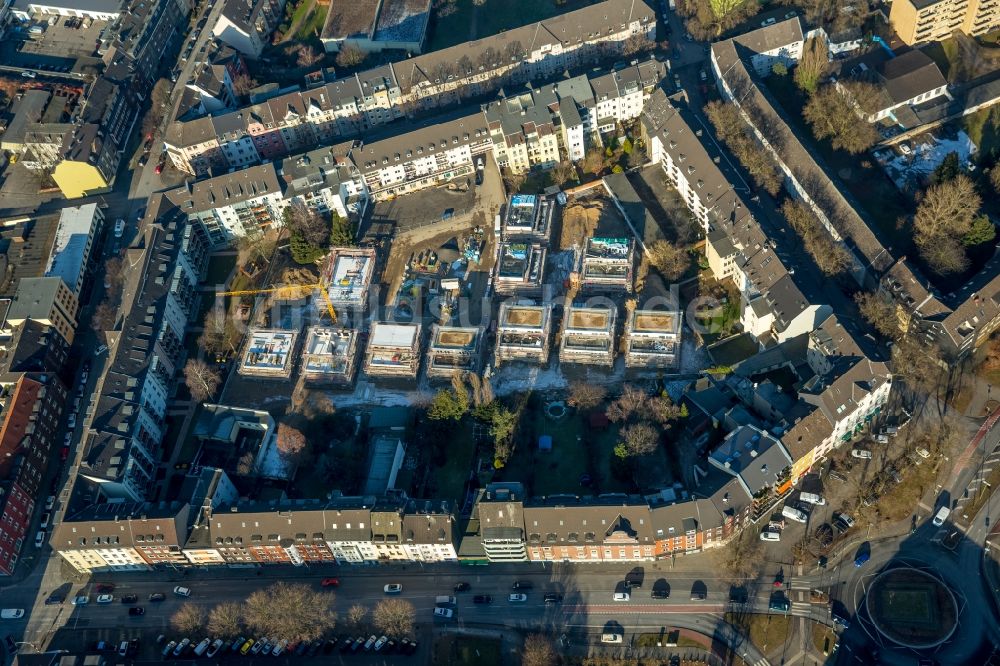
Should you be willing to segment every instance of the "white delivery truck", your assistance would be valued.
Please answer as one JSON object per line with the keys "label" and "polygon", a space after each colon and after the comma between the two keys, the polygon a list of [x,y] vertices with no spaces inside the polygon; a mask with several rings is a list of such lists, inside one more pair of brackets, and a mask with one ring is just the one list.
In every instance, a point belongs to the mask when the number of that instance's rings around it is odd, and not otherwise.
{"label": "white delivery truck", "polygon": [[937,511],[932,521],[933,525],[939,527],[943,525],[948,518],[950,514],[950,508],[943,506]]}
{"label": "white delivery truck", "polygon": [[782,508],[782,515],[786,518],[797,522],[804,523],[807,521],[807,516],[803,511],[787,505]]}

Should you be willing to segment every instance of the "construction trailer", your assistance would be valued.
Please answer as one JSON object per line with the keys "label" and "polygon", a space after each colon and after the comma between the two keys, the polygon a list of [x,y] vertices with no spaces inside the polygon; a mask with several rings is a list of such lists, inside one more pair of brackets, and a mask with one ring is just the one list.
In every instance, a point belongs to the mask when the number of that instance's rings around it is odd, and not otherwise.
{"label": "construction trailer", "polygon": [[401,324],[389,322],[377,322],[372,324],[365,360],[365,372],[371,376],[416,378],[420,364],[421,338],[421,326],[417,324]]}
{"label": "construction trailer", "polygon": [[551,304],[537,305],[520,305],[512,303],[503,303],[500,307],[497,328],[497,338],[495,350],[495,361],[498,366],[505,361],[523,361],[542,364],[548,361],[552,308]]}
{"label": "construction trailer", "polygon": [[660,310],[635,310],[626,323],[626,367],[677,369],[680,362],[682,316],[680,311]]}
{"label": "construction trailer", "polygon": [[251,329],[248,334],[247,345],[240,362],[238,371],[240,375],[279,379],[288,379],[291,374],[295,349],[298,333],[294,331],[271,329]]}
{"label": "construction trailer", "polygon": [[580,254],[576,277],[583,292],[631,292],[633,288],[635,257],[635,244],[631,238],[608,238],[597,237],[587,239]]}
{"label": "construction trailer", "polygon": [[539,295],[542,291],[546,254],[546,248],[538,243],[514,242],[504,242],[499,245],[496,273],[495,286],[497,293],[505,295]]}
{"label": "construction trailer", "polygon": [[317,385],[332,385],[343,386],[352,384],[357,368],[358,344],[359,332],[355,329],[313,326],[307,329],[302,358],[302,368],[303,378],[307,383]]}
{"label": "construction trailer", "polygon": [[432,329],[431,338],[428,350],[426,372],[428,377],[450,378],[455,372],[466,372],[479,373],[481,366],[481,354],[483,331],[482,327],[450,327],[435,324]]}
{"label": "construction trailer", "polygon": [[565,310],[559,356],[561,362],[612,367],[615,355],[615,330],[617,311],[613,306],[588,307],[572,305]]}
{"label": "construction trailer", "polygon": [[376,252],[374,248],[332,248],[324,263],[321,275],[321,281],[328,285],[327,290],[330,301],[338,311],[366,312],[368,304],[369,289],[372,283],[376,260]]}
{"label": "construction trailer", "polygon": [[540,195],[528,195],[518,194],[510,197],[507,204],[501,227],[501,239],[505,241],[510,240],[535,241],[547,244],[550,237],[552,221],[556,207],[554,199]]}

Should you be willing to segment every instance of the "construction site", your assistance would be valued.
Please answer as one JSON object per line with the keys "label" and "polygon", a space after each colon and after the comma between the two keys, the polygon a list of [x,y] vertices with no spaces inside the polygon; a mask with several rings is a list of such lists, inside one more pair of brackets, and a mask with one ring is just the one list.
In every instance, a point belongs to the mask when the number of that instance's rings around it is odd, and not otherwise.
{"label": "construction site", "polygon": [[635,262],[634,240],[627,238],[610,238],[596,237],[587,239],[581,253],[577,270],[577,279],[582,292],[631,292],[633,288],[633,273]]}
{"label": "construction site", "polygon": [[503,242],[499,247],[495,285],[496,291],[501,294],[539,295],[544,281],[546,250],[540,243],[529,244],[522,242]]}
{"label": "construction site", "polygon": [[269,329],[251,329],[248,334],[244,353],[239,366],[239,373],[246,376],[280,379],[288,379],[291,374],[296,341],[299,335],[296,331]]}
{"label": "construction site", "polygon": [[355,376],[359,334],[356,329],[313,326],[307,329],[303,352],[301,373],[306,383],[319,386],[325,385],[348,386],[352,383]]}
{"label": "construction site", "polygon": [[366,374],[372,377],[392,377],[416,379],[419,370],[421,357],[421,324],[402,324],[387,322],[374,322],[371,328],[364,366]]}
{"label": "construction site", "polygon": [[539,195],[513,195],[508,201],[500,233],[501,238],[505,241],[518,239],[523,240],[535,240],[547,243],[550,237],[553,218],[556,206],[553,199]]}
{"label": "construction site", "polygon": [[332,248],[321,270],[321,282],[327,285],[326,290],[332,306],[343,314],[350,313],[362,314],[367,310],[369,291],[372,283],[376,260],[376,252],[374,248]]}
{"label": "construction site", "polygon": [[499,310],[495,354],[495,364],[498,366],[507,361],[522,361],[537,364],[544,364],[548,362],[551,329],[552,309],[551,304],[535,305],[520,305],[512,303],[502,303]]}
{"label": "construction site", "polygon": [[677,311],[645,310],[635,310],[626,323],[625,334],[626,342],[625,367],[674,369],[680,366],[682,312]]}
{"label": "construction site", "polygon": [[559,356],[560,362],[604,366],[609,368],[613,365],[615,356],[615,328],[617,317],[616,309],[610,306],[590,307],[572,305],[565,310]]}
{"label": "construction site", "polygon": [[435,324],[432,329],[431,339],[427,354],[426,375],[430,378],[449,378],[456,372],[470,372],[478,374],[481,368],[483,333],[482,327],[456,327],[442,326]]}

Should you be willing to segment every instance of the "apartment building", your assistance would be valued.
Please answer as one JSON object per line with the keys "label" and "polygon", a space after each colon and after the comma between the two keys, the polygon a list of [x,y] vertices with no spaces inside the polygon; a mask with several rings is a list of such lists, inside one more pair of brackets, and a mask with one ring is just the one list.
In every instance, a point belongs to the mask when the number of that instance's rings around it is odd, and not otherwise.
{"label": "apartment building", "polygon": [[366,211],[369,201],[369,196],[360,172],[349,158],[350,144],[342,144],[309,151],[276,161],[275,168],[278,178],[282,181],[285,198],[292,203],[299,203],[322,214],[332,213],[342,218],[360,219]]}
{"label": "apartment building", "polygon": [[626,367],[649,368],[678,368],[680,364],[682,329],[682,316],[680,311],[672,310],[633,310],[629,316],[625,328],[625,351]]}
{"label": "apartment building", "polygon": [[284,0],[225,0],[221,14],[212,28],[212,34],[217,38],[246,56],[255,59],[260,56],[272,33],[282,20],[284,8]]}
{"label": "apartment building", "polygon": [[10,326],[18,326],[29,320],[54,328],[70,346],[75,336],[79,303],[76,295],[62,277],[54,276],[46,277],[25,277],[20,279],[7,312],[6,321]]}
{"label": "apartment building", "polygon": [[634,241],[630,238],[606,238],[596,237],[586,239],[580,255],[575,278],[583,291],[591,293],[596,292],[631,292],[633,287],[633,272],[635,264]]}
{"label": "apartment building", "polygon": [[526,295],[540,295],[544,284],[547,249],[540,243],[515,242],[505,241],[498,246],[495,279],[494,283],[497,293],[507,295],[517,294]]}
{"label": "apartment building", "polygon": [[553,216],[556,209],[556,203],[554,199],[538,195],[513,194],[509,199],[503,214],[501,230],[501,240],[506,241],[535,241],[547,244],[550,236]]}
{"label": "apartment building", "polygon": [[371,376],[416,378],[420,366],[421,352],[421,324],[396,324],[388,322],[374,322],[371,326],[371,331],[366,353],[365,372]]}
{"label": "apartment building", "polygon": [[549,302],[542,305],[521,305],[505,301],[499,307],[497,337],[495,348],[495,363],[498,367],[504,361],[523,361],[536,364],[545,364],[548,360],[550,341],[552,306]]}
{"label": "apartment building", "polygon": [[720,445],[709,453],[708,460],[710,465],[737,479],[747,496],[753,497],[752,517],[755,521],[791,490],[793,459],[779,440],[767,432],[753,425],[744,425],[731,430]]}
{"label": "apartment building", "polygon": [[612,367],[616,350],[615,339],[617,316],[617,309],[611,306],[587,307],[577,305],[570,305],[565,309],[563,329],[561,335],[559,357],[561,362]]}
{"label": "apartment building", "polygon": [[374,248],[331,248],[320,272],[322,282],[327,285],[327,296],[340,317],[342,313],[356,313],[361,314],[367,311],[372,296],[370,292],[374,277],[376,261],[376,252]]}
{"label": "apartment building", "polygon": [[181,550],[186,536],[190,508],[188,504],[162,502],[157,504],[129,501],[93,505],[66,517],[54,527],[48,544],[76,571],[86,574],[105,572],[141,571],[170,566],[182,566],[188,563]]}
{"label": "apartment building", "polygon": [[944,40],[950,37],[953,31],[960,30],[970,36],[980,35],[1000,27],[1000,4],[992,0],[900,0],[892,3],[889,18],[890,23],[895,32],[904,43],[911,45]]}
{"label": "apartment building", "polygon": [[104,211],[95,203],[80,206],[61,208],[55,239],[45,269],[45,277],[59,277],[77,296],[81,295],[87,273],[95,237],[103,231],[105,220]]}
{"label": "apartment building", "polygon": [[295,358],[299,333],[295,330],[271,329],[250,329],[247,334],[247,340],[238,369],[240,375],[274,379],[289,379]]}
{"label": "apartment building", "polygon": [[706,256],[717,279],[732,279],[741,292],[741,323],[745,331],[764,343],[771,341],[782,342],[812,330],[833,311],[812,292],[811,285],[788,269],[790,259],[780,253],[777,244],[767,237],[732,184],[739,181],[737,175],[722,167],[721,156],[706,145],[700,126],[679,102],[673,102],[660,90],[652,96],[643,115],[643,133],[646,138],[652,161],[660,163],[666,177],[704,228],[707,240]]}
{"label": "apartment building", "polygon": [[482,327],[456,327],[434,324],[432,328],[431,339],[428,347],[426,373],[429,378],[435,377],[449,380],[455,373],[470,372],[479,375],[482,359],[483,333]]}
{"label": "apartment building", "polygon": [[31,540],[28,532],[37,503],[44,494],[43,480],[52,454],[66,400],[66,389],[54,373],[21,373],[0,397],[0,575],[12,575],[24,548]]}
{"label": "apartment building", "polygon": [[359,330],[353,329],[341,329],[314,326],[308,328],[303,350],[301,371],[307,383],[321,385],[329,384],[340,385],[350,385],[353,381],[357,367]]}
{"label": "apartment building", "polygon": [[84,454],[79,474],[95,485],[106,499],[139,501],[145,498],[155,477],[160,445],[164,435],[167,404],[186,354],[183,343],[185,326],[197,310],[197,283],[207,266],[209,246],[199,226],[187,224],[187,216],[160,192],[151,197],[137,243],[125,251],[125,261],[131,270],[125,272],[120,321],[116,325],[105,373],[98,382],[91,420],[85,421]]}
{"label": "apartment building", "polygon": [[[913,108],[918,106],[952,99],[947,82],[937,65],[929,56],[917,49],[892,57],[879,49],[843,63],[841,71],[855,79],[870,82],[876,86],[877,93],[872,100],[867,100],[868,108],[857,110],[870,124],[888,119],[906,129],[921,124]],[[842,92],[846,92],[838,80],[836,84]]]}

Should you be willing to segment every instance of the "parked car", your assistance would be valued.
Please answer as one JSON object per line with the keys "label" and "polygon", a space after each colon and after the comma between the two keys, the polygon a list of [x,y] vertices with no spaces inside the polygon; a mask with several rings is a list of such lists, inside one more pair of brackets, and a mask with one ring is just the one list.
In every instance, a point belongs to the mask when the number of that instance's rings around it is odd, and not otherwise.
{"label": "parked car", "polygon": [[767,27],[775,24],[777,20],[773,17],[771,17],[761,22],[761,27]]}
{"label": "parked car", "polygon": [[33,71],[27,70],[25,70],[21,72],[21,76],[26,78],[30,78],[32,79],[36,78],[37,74]]}
{"label": "parked car", "polygon": [[815,505],[820,506],[826,505],[826,501],[823,497],[818,494],[812,493],[802,492],[799,497],[800,501]]}
{"label": "parked car", "polygon": [[848,529],[854,526],[855,522],[853,518],[848,514],[840,512],[834,514],[834,520],[841,523]]}
{"label": "parked car", "polygon": [[782,509],[781,515],[787,519],[802,523],[807,522],[808,516],[805,512],[791,506],[785,505]]}
{"label": "parked car", "polygon": [[90,602],[89,596],[85,595],[78,595],[72,600],[71,604],[75,606],[81,606],[86,605]]}
{"label": "parked car", "polygon": [[780,532],[769,530],[765,530],[760,533],[760,540],[765,541],[780,542]]}
{"label": "parked car", "polygon": [[371,635],[363,645],[365,651],[370,651],[374,645],[377,641],[377,637],[375,635]]}
{"label": "parked car", "polygon": [[384,586],[384,594],[400,594],[402,591],[402,585],[398,583],[392,583]]}
{"label": "parked car", "polygon": [[951,511],[949,507],[942,506],[936,513],[932,521],[933,525],[938,527],[942,526],[949,516]]}
{"label": "parked car", "polygon": [[453,606],[457,604],[457,598],[453,596],[441,595],[435,597],[435,606]]}
{"label": "parked car", "polygon": [[601,642],[608,644],[620,644],[623,642],[623,638],[622,634],[614,633],[604,633],[601,637]]}
{"label": "parked car", "polygon": [[19,619],[24,616],[24,609],[7,608],[0,610],[0,619]]}
{"label": "parked car", "polygon": [[181,586],[176,586],[173,590],[174,594],[178,596],[187,597],[191,597],[191,591],[189,588]]}
{"label": "parked car", "polygon": [[253,643],[249,649],[249,653],[253,655],[259,654],[265,646],[266,639],[259,639]]}
{"label": "parked car", "polygon": [[630,601],[630,593],[622,591],[620,592],[615,592],[613,595],[613,600],[617,602],[624,601]]}
{"label": "parked car", "polygon": [[240,654],[245,656],[250,652],[252,647],[255,645],[255,641],[252,639],[248,639],[240,646],[239,650]]}
{"label": "parked car", "polygon": [[242,646],[246,641],[245,637],[240,636],[231,643],[230,648],[230,652],[235,653],[239,651]]}
{"label": "parked car", "polygon": [[48,511],[53,510],[56,499],[56,495],[49,495],[45,502],[44,509]]}
{"label": "parked car", "polygon": [[288,640],[282,639],[274,646],[271,652],[273,656],[280,656],[285,650],[288,645]]}
{"label": "parked car", "polygon": [[454,618],[454,612],[451,608],[447,608],[438,607],[434,609],[434,614],[435,618],[450,619]]}
{"label": "parked car", "polygon": [[122,218],[118,218],[115,223],[114,232],[115,238],[121,238],[123,234],[125,227],[125,220]]}
{"label": "parked car", "polygon": [[374,649],[376,652],[381,651],[388,641],[387,636],[383,635],[379,637],[374,646]]}
{"label": "parked car", "polygon": [[861,449],[851,449],[851,456],[855,458],[862,459],[872,459],[872,452],[867,450]]}
{"label": "parked car", "polygon": [[769,605],[769,610],[787,613],[790,609],[790,601],[786,598],[782,597],[780,598],[775,598],[770,600]]}
{"label": "parked car", "polygon": [[137,595],[133,594],[129,594],[127,595],[123,595],[120,599],[122,604],[133,604],[137,602]]}
{"label": "parked car", "polygon": [[41,515],[39,527],[44,529],[48,527],[51,516],[50,512],[46,512]]}
{"label": "parked car", "polygon": [[164,657],[168,657],[177,645],[177,641],[172,640],[165,645],[160,654]]}
{"label": "parked car", "polygon": [[40,548],[44,545],[46,538],[46,534],[45,530],[41,530],[36,533],[35,542],[35,547]]}

